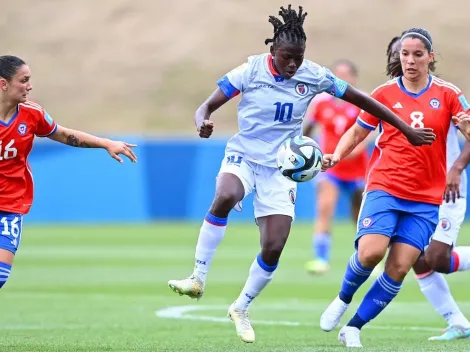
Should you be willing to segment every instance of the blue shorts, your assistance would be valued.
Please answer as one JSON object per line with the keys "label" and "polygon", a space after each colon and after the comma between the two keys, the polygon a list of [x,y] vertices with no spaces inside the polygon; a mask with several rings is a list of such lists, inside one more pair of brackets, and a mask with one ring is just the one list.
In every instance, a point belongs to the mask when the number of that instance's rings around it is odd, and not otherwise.
{"label": "blue shorts", "polygon": [[378,234],[390,237],[391,242],[399,242],[408,244],[422,251],[429,243],[431,237],[435,231],[438,223],[439,205],[424,203],[403,199],[393,196],[386,192],[378,190],[365,193],[363,200],[357,226],[357,234],[355,244],[357,248],[359,238],[367,234]]}
{"label": "blue shorts", "polygon": [[0,249],[4,249],[9,251],[15,254],[17,250],[20,243],[22,231],[23,217],[21,214],[10,213],[4,212],[0,212]]}
{"label": "blue shorts", "polygon": [[350,193],[354,193],[358,191],[362,191],[364,189],[365,185],[365,181],[364,179],[360,179],[349,181],[342,180],[335,176],[326,172],[324,174],[325,179],[336,185],[340,190]]}

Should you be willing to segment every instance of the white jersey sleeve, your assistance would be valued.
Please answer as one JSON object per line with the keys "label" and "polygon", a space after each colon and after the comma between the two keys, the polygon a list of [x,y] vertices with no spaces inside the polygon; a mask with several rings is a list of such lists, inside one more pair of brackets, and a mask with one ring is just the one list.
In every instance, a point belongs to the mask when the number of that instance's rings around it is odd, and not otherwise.
{"label": "white jersey sleeve", "polygon": [[316,94],[319,94],[325,92],[336,97],[341,98],[344,94],[348,86],[347,82],[344,81],[338,78],[328,69],[320,65],[314,63],[308,60],[304,60],[306,71],[304,76],[307,84],[312,85],[315,89]]}
{"label": "white jersey sleeve", "polygon": [[228,98],[232,98],[236,96],[241,92],[245,90],[248,84],[249,78],[250,77],[255,57],[251,55],[246,62],[232,70],[225,75],[217,81],[217,84],[226,96]]}

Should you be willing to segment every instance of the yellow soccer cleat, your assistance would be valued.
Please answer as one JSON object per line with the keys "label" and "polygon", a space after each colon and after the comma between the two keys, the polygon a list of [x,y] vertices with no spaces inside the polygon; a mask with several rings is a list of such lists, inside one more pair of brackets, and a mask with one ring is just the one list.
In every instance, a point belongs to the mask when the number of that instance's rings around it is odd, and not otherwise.
{"label": "yellow soccer cleat", "polygon": [[241,340],[247,343],[253,343],[255,340],[255,334],[249,319],[248,310],[239,309],[235,308],[234,303],[229,307],[228,313],[228,317],[234,322],[236,329],[237,334]]}
{"label": "yellow soccer cleat", "polygon": [[191,276],[185,279],[181,280],[172,280],[168,281],[168,285],[173,291],[182,295],[186,295],[193,299],[199,300],[202,296],[204,292],[204,285],[201,279],[195,275],[191,275]]}

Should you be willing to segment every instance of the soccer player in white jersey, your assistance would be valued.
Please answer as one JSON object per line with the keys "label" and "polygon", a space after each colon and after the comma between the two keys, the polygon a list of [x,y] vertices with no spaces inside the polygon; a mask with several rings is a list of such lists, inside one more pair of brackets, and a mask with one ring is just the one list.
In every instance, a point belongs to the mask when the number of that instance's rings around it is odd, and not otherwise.
{"label": "soccer player in white jersey", "polygon": [[[416,263],[413,268],[421,290],[436,311],[447,321],[448,327],[442,335],[429,337],[429,340],[451,340],[470,337],[470,323],[460,310],[451,293],[443,273],[450,273],[456,271],[464,271],[470,269],[470,247],[455,247],[459,232],[465,216],[467,199],[467,174],[465,169],[470,162],[470,143],[466,141],[461,152],[456,126],[451,123],[447,137],[446,151],[447,169],[446,189],[443,202],[439,209],[439,222],[430,244],[425,253]],[[394,37],[390,42],[387,49],[388,65],[394,65],[394,61],[399,55],[401,37]]]}
{"label": "soccer player in white jersey", "polygon": [[266,40],[266,44],[272,43],[269,53],[249,57],[247,62],[228,73],[218,81],[218,89],[196,110],[195,121],[200,138],[210,138],[214,125],[209,116],[237,94],[243,93],[238,108],[239,132],[228,141],[225,155],[217,178],[215,197],[201,227],[196,248],[194,272],[184,280],[170,280],[167,285],[177,293],[199,299],[203,294],[207,274],[216,250],[225,233],[229,212],[248,194],[255,191],[254,210],[261,237],[261,252],[254,260],[249,271],[249,276],[238,298],[229,308],[228,315],[235,325],[238,336],[245,342],[254,342],[255,335],[249,319],[248,307],[271,280],[288,237],[294,215],[296,184],[282,176],[276,166],[276,152],[283,141],[290,137],[302,135],[302,121],[308,105],[313,97],[322,92],[326,92],[351,103],[390,123],[402,132],[412,145],[432,144],[435,136],[430,129],[413,129],[381,104],[338,79],[326,68],[304,59],[306,36],[303,29],[303,23],[306,15],[300,6],[298,13],[289,6],[286,10],[282,6],[279,13],[283,21],[271,15],[269,21],[274,27],[274,37]]}

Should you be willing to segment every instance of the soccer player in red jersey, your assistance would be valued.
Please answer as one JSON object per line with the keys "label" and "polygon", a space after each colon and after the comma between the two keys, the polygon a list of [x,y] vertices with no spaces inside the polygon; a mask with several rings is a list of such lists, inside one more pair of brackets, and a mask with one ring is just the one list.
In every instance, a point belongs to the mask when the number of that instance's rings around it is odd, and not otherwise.
{"label": "soccer player in red jersey", "polygon": [[11,268],[21,237],[23,221],[23,215],[28,213],[33,201],[33,178],[27,159],[32,148],[35,136],[48,138],[74,147],[91,148],[102,148],[107,150],[111,157],[122,163],[119,153],[127,156],[131,161],[136,162],[136,157],[131,148],[136,145],[100,138],[86,133],[59,126],[41,106],[26,99],[32,89],[31,78],[31,71],[24,61],[18,57],[6,55],[0,57],[0,227],[1,231],[0,242],[0,288],[4,285],[10,275]]}
{"label": "soccer player in red jersey", "polygon": [[334,329],[347,309],[357,289],[367,280],[373,269],[384,257],[389,246],[390,250],[386,261],[384,274],[380,275],[365,296],[353,318],[340,331],[338,339],[348,347],[362,347],[359,330],[382,311],[398,293],[405,277],[427,246],[436,228],[439,210],[446,187],[446,143],[451,120],[455,122],[466,138],[470,140],[470,124],[466,112],[470,112],[470,106],[461,91],[452,84],[429,74],[434,68],[434,56],[431,36],[425,29],[414,28],[405,32],[400,41],[400,75],[392,74],[397,77],[374,90],[372,96],[395,112],[413,128],[432,128],[436,136],[435,142],[430,146],[410,147],[396,129],[365,112],[361,113],[356,124],[342,137],[333,155],[324,155],[324,168],[331,167],[344,158],[373,130],[378,127],[380,131],[367,171],[365,192],[357,227],[356,251],[350,259],[339,295],[328,307],[321,317],[320,322],[322,330],[329,331]]}
{"label": "soccer player in red jersey", "polygon": [[[452,295],[448,284],[443,273],[450,273],[458,271],[465,271],[470,269],[470,246],[455,246],[465,216],[467,201],[467,174],[465,170],[470,162],[470,142],[466,142],[461,150],[457,134],[457,129],[452,125],[448,131],[446,152],[447,166],[447,174],[445,195],[439,210],[439,223],[425,252],[413,266],[419,286],[422,292],[434,308],[446,321],[448,326],[442,335],[429,337],[429,340],[435,340],[446,341],[470,337],[470,322],[463,314]],[[394,37],[390,42],[387,49],[387,70],[392,78],[401,74],[400,49],[400,37]]]}
{"label": "soccer player in red jersey", "polygon": [[[351,212],[352,218],[356,223],[364,189],[364,180],[368,157],[365,143],[361,143],[345,160],[336,167],[328,170],[317,177],[316,197],[317,201],[317,215],[315,223],[315,233],[313,237],[314,260],[307,262],[306,267],[307,271],[314,274],[323,274],[329,270],[329,262],[331,243],[331,221],[334,214],[340,191],[347,193],[351,200]],[[324,154],[332,154],[342,136],[356,121],[361,109],[351,104],[327,94],[320,94],[312,100],[305,122],[303,134],[307,136],[311,135],[313,128],[317,125],[321,126],[320,135],[320,145]],[[339,60],[333,65],[332,72],[338,77],[352,86],[356,85],[358,70],[355,64],[348,60]]]}

